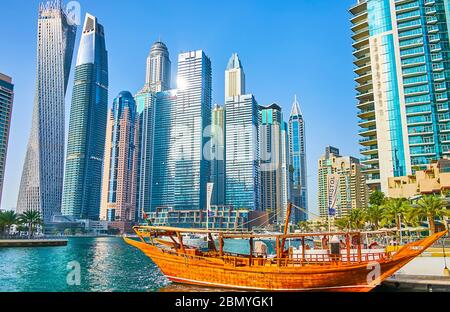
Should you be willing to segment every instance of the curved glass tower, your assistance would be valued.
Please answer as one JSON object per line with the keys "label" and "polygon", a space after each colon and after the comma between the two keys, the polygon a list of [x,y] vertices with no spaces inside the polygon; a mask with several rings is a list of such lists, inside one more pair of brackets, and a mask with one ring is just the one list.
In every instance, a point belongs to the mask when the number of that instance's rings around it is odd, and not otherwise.
{"label": "curved glass tower", "polygon": [[97,18],[87,13],[84,25],[78,54],[73,93],[70,120],[66,167],[62,211],[63,215],[70,216],[77,218],[98,219],[100,208],[102,169],[103,163],[108,101],[108,81],[107,54],[103,26],[97,22]]}
{"label": "curved glass tower", "polygon": [[61,197],[63,186],[64,162],[65,130],[65,98],[71,65],[76,34],[76,26],[69,24],[67,16],[63,10],[59,1],[41,4],[39,10],[37,44],[37,73],[36,90],[31,131],[20,186],[17,207],[17,214],[29,210],[39,210],[44,221],[48,223],[53,215],[61,211]]}

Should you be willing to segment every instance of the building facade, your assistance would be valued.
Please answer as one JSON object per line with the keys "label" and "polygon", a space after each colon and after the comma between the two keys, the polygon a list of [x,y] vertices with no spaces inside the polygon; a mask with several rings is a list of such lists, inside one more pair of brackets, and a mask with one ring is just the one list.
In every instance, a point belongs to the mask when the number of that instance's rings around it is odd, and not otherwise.
{"label": "building facade", "polygon": [[360,160],[364,166],[368,185],[373,189],[388,190],[388,178],[410,175],[417,170],[425,169],[431,161],[440,159],[444,156],[450,154],[450,119],[448,93],[450,74],[449,34],[450,12],[447,0],[415,0],[407,1],[371,0],[359,0],[350,10],[351,14],[354,63],[355,65],[358,114],[359,118],[361,153],[365,156]]}
{"label": "building facade", "polygon": [[225,197],[226,205],[232,206],[236,209],[247,209],[251,211],[260,210],[259,146],[259,113],[257,101],[253,95],[249,94],[245,94],[245,76],[243,67],[237,55],[233,54],[231,57],[225,72],[226,89],[225,96],[225,127],[226,131],[225,142]]}
{"label": "building facade", "polygon": [[275,223],[282,223],[284,218],[285,213],[283,205],[283,174],[282,157],[283,145],[287,141],[282,138],[282,134],[284,125],[282,110],[280,106],[275,104],[266,107],[260,106],[260,128],[259,126],[260,162],[261,192],[261,209],[271,214],[271,220]]}
{"label": "building facade", "polygon": [[155,109],[156,95],[145,86],[140,92],[135,95],[135,100],[137,108],[137,113],[139,121],[139,138],[137,180],[136,203],[137,205],[136,216],[137,221],[141,219],[145,211],[150,211],[152,194],[151,191],[153,159],[153,148]]}
{"label": "building facade", "polygon": [[171,81],[171,63],[168,50],[166,45],[162,41],[157,41],[152,45],[150,53],[147,59],[146,82],[146,86],[149,91],[154,92],[158,92],[165,91],[170,89]]}
{"label": "building facade", "polygon": [[212,111],[211,145],[211,178],[210,182],[214,184],[211,202],[212,205],[225,205],[225,196],[226,192],[225,187],[226,187],[225,166],[225,142],[226,130],[225,123],[226,113],[224,107],[216,105]]}
{"label": "building facade", "polygon": [[178,62],[178,91],[177,102],[173,111],[173,131],[171,135],[173,141],[170,147],[170,165],[174,170],[174,201],[173,206],[175,210],[201,210],[206,209],[206,190],[210,175],[210,152],[207,148],[209,139],[204,133],[211,126],[212,84],[212,74],[211,61],[202,50],[179,53]]}
{"label": "building facade", "polygon": [[36,90],[31,129],[22,175],[18,197],[17,210],[19,214],[29,210],[36,210],[40,212],[44,222],[49,222],[52,216],[61,212],[61,207],[63,184],[64,166],[65,128],[65,96],[70,72],[76,34],[76,26],[71,24],[59,1],[49,2],[45,4],[40,4],[38,18],[37,45],[37,67]]}
{"label": "building facade", "polygon": [[441,159],[441,160],[434,162],[428,166],[427,170],[422,170],[416,171],[414,175],[389,178],[388,185],[388,192],[387,196],[390,198],[403,198],[412,199],[420,195],[430,195],[434,194],[439,195],[448,193],[450,189],[450,160],[446,159]]}
{"label": "building facade", "polygon": [[142,219],[143,213],[155,211],[156,207],[164,207],[173,205],[173,173],[173,169],[169,161],[171,144],[171,138],[175,106],[177,101],[177,90],[169,90],[170,82],[170,64],[169,53],[165,44],[159,41],[152,46],[147,62],[146,82],[143,88],[135,97],[139,122],[139,142],[138,165],[137,204],[136,219]]}
{"label": "building facade", "polygon": [[358,159],[350,156],[340,156],[337,148],[327,148],[327,152],[320,159],[318,163],[318,200],[320,217],[325,218],[330,217],[330,208],[334,209],[335,213],[331,215],[340,218],[349,214],[352,209],[359,208],[365,208],[368,204],[368,189],[362,169]]}
{"label": "building facade", "polygon": [[101,199],[102,170],[103,164],[108,102],[108,59],[105,41],[104,29],[94,16],[87,14],[85,20],[79,49],[75,74],[70,119],[66,166],[62,210],[63,215],[84,219],[90,219],[94,220],[99,219]]}
{"label": "building facade", "polygon": [[225,73],[225,99],[234,97],[245,94],[245,73],[239,57],[237,53],[233,53],[229,60]]}
{"label": "building facade", "polygon": [[171,161],[170,157],[171,149],[177,137],[172,136],[172,132],[175,118],[174,111],[176,107],[178,99],[178,94],[177,90],[169,90],[167,91],[156,93],[155,108],[155,123],[154,132],[152,166],[151,201],[150,210],[145,211],[155,211],[159,207],[164,207],[173,206],[174,202],[175,162]]}
{"label": "building facade", "polygon": [[0,74],[0,203],[1,205],[5,170],[9,138],[11,120],[12,114],[14,95],[14,86],[12,82],[12,78],[1,73]]}
{"label": "building facade", "polygon": [[136,198],[139,137],[139,124],[136,109],[136,104],[131,93],[124,91],[119,94],[114,100],[112,109],[108,112],[104,158],[104,165],[100,219],[110,221],[134,221],[136,212]]}
{"label": "building facade", "polygon": [[289,123],[289,148],[290,162],[289,166],[290,180],[290,198],[293,204],[303,209],[303,210],[295,209],[295,222],[307,220],[308,203],[307,180],[306,144],[305,123],[297,97],[295,97],[290,116]]}
{"label": "building facade", "polygon": [[[281,222],[285,221],[287,211],[287,207],[291,197],[290,192],[290,160],[289,137],[289,130],[288,123],[283,121],[281,127],[281,143],[280,141],[281,149],[281,187],[282,199]],[[296,220],[295,208],[292,216],[292,220]]]}

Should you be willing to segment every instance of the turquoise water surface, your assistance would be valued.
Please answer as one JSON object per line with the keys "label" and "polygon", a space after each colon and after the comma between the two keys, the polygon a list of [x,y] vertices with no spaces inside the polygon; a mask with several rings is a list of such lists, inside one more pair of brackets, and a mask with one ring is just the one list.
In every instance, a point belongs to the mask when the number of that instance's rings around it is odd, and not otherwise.
{"label": "turquoise water surface", "polygon": [[[158,291],[169,284],[168,280],[164,277],[150,259],[137,249],[128,245],[120,237],[106,237],[104,238],[70,238],[67,246],[61,247],[19,248],[0,248],[0,292],[14,292],[18,291],[45,292],[122,291]],[[68,285],[67,280],[68,274],[73,273],[73,267],[67,265],[74,261],[78,262],[80,270],[80,285]],[[70,284],[74,283],[69,279]]]}

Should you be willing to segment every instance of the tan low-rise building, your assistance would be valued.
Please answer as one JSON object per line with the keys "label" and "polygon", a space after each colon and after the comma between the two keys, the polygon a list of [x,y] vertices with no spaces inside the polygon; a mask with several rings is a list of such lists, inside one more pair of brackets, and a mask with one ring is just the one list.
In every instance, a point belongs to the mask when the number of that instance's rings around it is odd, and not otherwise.
{"label": "tan low-rise building", "polygon": [[445,191],[450,189],[450,159],[443,159],[430,164],[426,170],[418,171],[413,175],[398,177],[393,177],[388,179],[388,197],[393,198],[411,198],[418,195],[435,194],[440,194]]}

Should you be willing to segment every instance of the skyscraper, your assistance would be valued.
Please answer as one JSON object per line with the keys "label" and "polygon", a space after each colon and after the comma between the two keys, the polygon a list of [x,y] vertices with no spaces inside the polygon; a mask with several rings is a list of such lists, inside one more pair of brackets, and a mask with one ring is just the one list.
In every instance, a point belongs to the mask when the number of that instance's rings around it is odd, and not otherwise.
{"label": "skyscraper", "polygon": [[170,89],[171,79],[171,62],[169,56],[169,52],[166,46],[163,42],[158,41],[153,44],[147,60],[146,82],[146,86],[150,91],[155,92],[165,91]]}
{"label": "skyscraper", "polygon": [[170,151],[173,146],[175,138],[172,137],[173,123],[175,119],[174,110],[177,104],[178,96],[177,90],[170,90],[162,92],[157,92],[155,102],[155,121],[153,145],[152,170],[151,196],[150,211],[154,211],[159,207],[169,207],[173,206],[174,200],[174,179],[175,163],[170,160]]}
{"label": "skyscraper", "polygon": [[12,111],[13,107],[14,91],[14,86],[12,82],[12,78],[1,73],[0,74],[0,204],[1,204],[6,161],[10,129]]}
{"label": "skyscraper", "polygon": [[227,65],[225,73],[225,98],[230,98],[241,95],[245,95],[245,74],[241,62],[237,53],[233,53]]}
{"label": "skyscraper", "polygon": [[100,219],[111,221],[135,221],[136,201],[137,166],[138,164],[138,144],[139,124],[136,112],[136,104],[131,93],[124,91],[119,94],[114,100],[112,109],[109,111],[106,134],[104,165]]}
{"label": "skyscraper", "polygon": [[204,134],[204,130],[211,126],[212,69],[210,60],[202,50],[180,53],[178,60],[178,96],[176,105],[173,112],[174,116],[173,123],[172,143],[170,147],[170,162],[174,169],[174,209],[195,210],[201,210],[206,208],[206,188],[210,175],[210,163],[208,145],[209,138]]}
{"label": "skyscraper", "polygon": [[247,209],[252,211],[260,209],[260,191],[259,168],[259,146],[258,142],[259,114],[258,105],[254,96],[250,94],[245,94],[245,89],[244,70],[237,54],[232,54],[225,73],[226,88],[225,97],[225,127],[226,131],[225,148],[225,172],[226,186],[225,188],[226,196],[225,200],[227,205],[231,205],[236,209]]}
{"label": "skyscraper", "polygon": [[450,18],[447,0],[388,1],[384,0],[359,0],[350,10],[351,14],[354,63],[355,65],[357,98],[358,102],[361,152],[365,157],[361,159],[370,187],[387,192],[388,178],[409,175],[419,169],[425,169],[430,162],[450,154],[450,119],[448,93],[450,78],[449,28]]}
{"label": "skyscraper", "polygon": [[[289,128],[287,122],[283,121],[281,125],[281,134],[280,132],[281,139],[280,143],[281,151],[281,192],[282,204],[281,217],[283,223],[286,217],[287,207],[290,200],[290,177],[289,173],[290,163],[289,140]],[[293,213],[292,216],[295,217],[295,213]],[[297,219],[293,218],[291,219]]]}
{"label": "skyscraper", "polygon": [[327,152],[319,159],[318,166],[318,198],[320,217],[328,217],[330,214],[329,208],[336,210],[334,216],[340,218],[349,214],[353,208],[363,208],[367,207],[368,201],[368,189],[364,175],[361,170],[362,169],[358,159],[350,156],[340,156],[338,148],[327,148]]}
{"label": "skyscraper", "polygon": [[155,116],[155,107],[156,95],[147,88],[147,86],[143,86],[145,88],[135,95],[135,99],[137,107],[137,112],[139,120],[139,137],[138,160],[138,175],[136,199],[137,206],[136,217],[138,219],[142,219],[143,211],[150,211],[152,194],[151,192],[153,160],[154,126]]}
{"label": "skyscraper", "polygon": [[105,140],[108,100],[108,62],[105,42],[104,29],[94,16],[87,14],[85,20],[78,55],[75,77],[70,118],[68,145],[62,210],[63,215],[72,216],[78,218],[98,219],[100,210],[102,174]]}
{"label": "skyscraper", "polygon": [[40,211],[44,222],[48,222],[53,215],[61,211],[61,199],[63,186],[64,164],[65,129],[65,98],[71,65],[76,34],[76,26],[69,23],[67,15],[63,10],[59,1],[40,4],[38,19],[37,46],[37,69],[36,90],[31,131],[24,163],[17,205],[17,212],[22,213],[28,210],[35,210]]}
{"label": "skyscraper", "polygon": [[214,183],[211,205],[225,205],[225,139],[226,135],[225,120],[226,113],[224,107],[216,105],[212,112],[211,147],[212,151],[211,153],[212,157],[211,164],[211,182]]}
{"label": "skyscraper", "polygon": [[143,88],[135,97],[139,119],[139,131],[138,179],[137,192],[137,219],[142,218],[142,213],[154,211],[156,207],[164,207],[173,205],[173,169],[169,160],[171,144],[171,133],[173,126],[174,110],[177,100],[177,90],[170,90],[170,69],[171,63],[168,50],[165,44],[159,41],[152,46],[147,62],[146,82]]}
{"label": "skyscraper", "polygon": [[260,105],[260,142],[260,160],[261,190],[261,206],[262,210],[271,213],[271,217],[273,222],[279,223],[283,222],[284,211],[283,202],[283,192],[282,152],[282,144],[286,142],[282,138],[283,116],[281,107],[275,104],[265,107]]}
{"label": "skyscraper", "polygon": [[289,169],[290,175],[290,197],[293,204],[305,210],[300,212],[297,208],[294,213],[296,221],[306,220],[308,217],[306,213],[308,209],[307,182],[306,144],[305,137],[305,122],[296,95],[292,108],[289,121],[289,143],[290,165]]}

